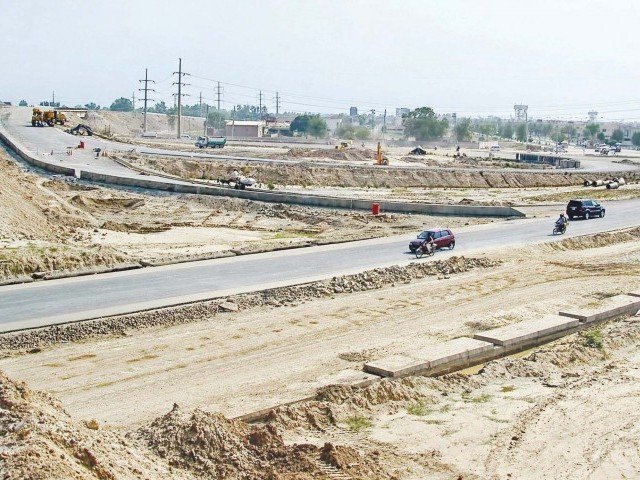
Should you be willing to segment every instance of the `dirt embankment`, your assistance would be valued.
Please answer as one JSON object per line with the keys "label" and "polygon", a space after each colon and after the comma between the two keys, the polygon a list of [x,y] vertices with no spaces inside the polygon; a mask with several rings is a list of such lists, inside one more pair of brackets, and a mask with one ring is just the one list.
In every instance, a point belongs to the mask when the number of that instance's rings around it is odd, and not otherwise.
{"label": "dirt embankment", "polygon": [[71,270],[101,266],[111,266],[123,261],[124,257],[107,246],[83,244],[86,239],[86,232],[93,227],[92,220],[47,187],[48,182],[37,175],[24,171],[4,153],[0,151],[0,245],[0,279],[55,270]]}
{"label": "dirt embankment", "polygon": [[6,480],[65,478],[112,480],[124,478],[286,480],[306,480],[332,478],[326,473],[332,466],[364,479],[391,478],[372,454],[365,459],[355,448],[327,444],[323,447],[306,444],[286,445],[276,425],[252,426],[214,414],[201,411],[184,412],[175,404],[172,411],[135,431],[127,432],[114,431],[103,427],[94,420],[80,422],[72,420],[64,411],[59,402],[47,394],[31,391],[25,384],[12,381],[0,372],[0,428],[3,433],[0,437],[0,468]]}
{"label": "dirt embankment", "polygon": [[[128,158],[133,164],[160,172],[192,179],[214,179],[227,177],[234,168],[243,169],[245,175],[253,177],[262,184],[349,187],[392,188],[402,187],[497,188],[515,188],[582,185],[587,178],[592,178],[586,173],[573,172],[567,173],[533,172],[478,170],[477,171],[445,169],[403,169],[332,165],[304,164],[251,164],[244,162],[222,162],[207,160],[195,160],[180,158],[156,158],[143,156],[139,158]],[[640,180],[640,173],[625,172],[611,175],[623,176],[631,181]]]}

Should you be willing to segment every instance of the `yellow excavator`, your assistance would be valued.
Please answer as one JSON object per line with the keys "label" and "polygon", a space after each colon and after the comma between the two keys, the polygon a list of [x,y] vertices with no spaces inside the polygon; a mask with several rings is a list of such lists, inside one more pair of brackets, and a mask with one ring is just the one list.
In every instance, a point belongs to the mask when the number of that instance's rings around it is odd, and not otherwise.
{"label": "yellow excavator", "polygon": [[380,142],[378,142],[377,147],[376,157],[376,161],[374,165],[389,165],[389,162],[387,158],[383,156]]}
{"label": "yellow excavator", "polygon": [[34,108],[32,114],[32,118],[31,122],[32,126],[39,126],[37,127],[49,126],[53,127],[55,124],[64,125],[68,121],[64,113],[54,110],[43,111],[38,108]]}

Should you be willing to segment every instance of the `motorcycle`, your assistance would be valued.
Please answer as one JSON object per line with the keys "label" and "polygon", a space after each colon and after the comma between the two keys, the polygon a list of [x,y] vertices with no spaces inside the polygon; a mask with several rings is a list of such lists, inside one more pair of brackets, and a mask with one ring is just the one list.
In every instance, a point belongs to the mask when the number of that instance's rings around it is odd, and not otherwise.
{"label": "motorcycle", "polygon": [[416,258],[420,258],[424,255],[429,256],[433,256],[435,253],[436,248],[435,244],[431,243],[427,241],[423,241],[416,249],[415,252]]}
{"label": "motorcycle", "polygon": [[554,225],[554,226],[552,234],[556,235],[560,234],[561,235],[565,233],[567,228],[567,222],[560,224],[557,221]]}

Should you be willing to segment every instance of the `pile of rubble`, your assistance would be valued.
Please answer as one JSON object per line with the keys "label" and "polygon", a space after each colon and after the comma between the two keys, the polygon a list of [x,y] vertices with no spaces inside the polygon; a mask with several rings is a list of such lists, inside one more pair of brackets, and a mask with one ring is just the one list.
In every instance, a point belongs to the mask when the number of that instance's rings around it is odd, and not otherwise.
{"label": "pile of rubble", "polygon": [[376,269],[357,274],[335,277],[329,280],[288,287],[284,287],[232,296],[226,298],[114,317],[48,327],[37,330],[0,335],[0,350],[23,350],[36,352],[43,346],[59,343],[77,341],[92,337],[111,335],[125,335],[128,330],[162,326],[168,326],[204,320],[222,312],[233,312],[252,308],[292,306],[316,299],[334,295],[378,289],[434,275],[446,280],[450,275],[468,271],[477,268],[487,268],[497,266],[500,262],[486,258],[454,257],[445,260],[432,262],[415,262],[405,266],[396,266]]}

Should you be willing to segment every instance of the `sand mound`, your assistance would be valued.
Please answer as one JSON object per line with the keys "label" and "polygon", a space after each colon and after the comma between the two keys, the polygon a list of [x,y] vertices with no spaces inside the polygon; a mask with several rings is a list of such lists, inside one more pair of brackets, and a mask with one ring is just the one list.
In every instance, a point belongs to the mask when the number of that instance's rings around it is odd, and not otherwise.
{"label": "sand mound", "polygon": [[631,229],[615,232],[609,232],[571,238],[557,242],[546,244],[543,248],[553,251],[576,250],[581,250],[602,247],[614,244],[640,240],[640,228]]}
{"label": "sand mound", "polygon": [[20,240],[24,239],[35,240],[51,240],[70,235],[76,227],[84,226],[86,222],[78,217],[67,207],[59,202],[52,196],[46,194],[44,190],[37,186],[38,176],[24,172],[2,152],[0,152],[0,213],[0,239]]}
{"label": "sand mound", "polygon": [[281,478],[322,478],[314,459],[318,452],[317,447],[310,445],[285,446],[282,438],[273,426],[251,428],[243,423],[227,419],[220,415],[208,413],[198,410],[188,413],[175,406],[172,411],[156,420],[148,426],[139,430],[138,434],[159,456],[167,460],[171,466],[193,472],[200,478],[276,479]]}
{"label": "sand mound", "polygon": [[96,422],[87,422],[84,426],[75,424],[64,411],[58,401],[46,394],[31,391],[22,383],[14,382],[0,372],[0,460],[0,468],[4,479],[92,479],[109,480],[119,478],[191,478],[190,476],[176,475],[146,452],[142,451],[133,443],[116,433],[99,429]]}

